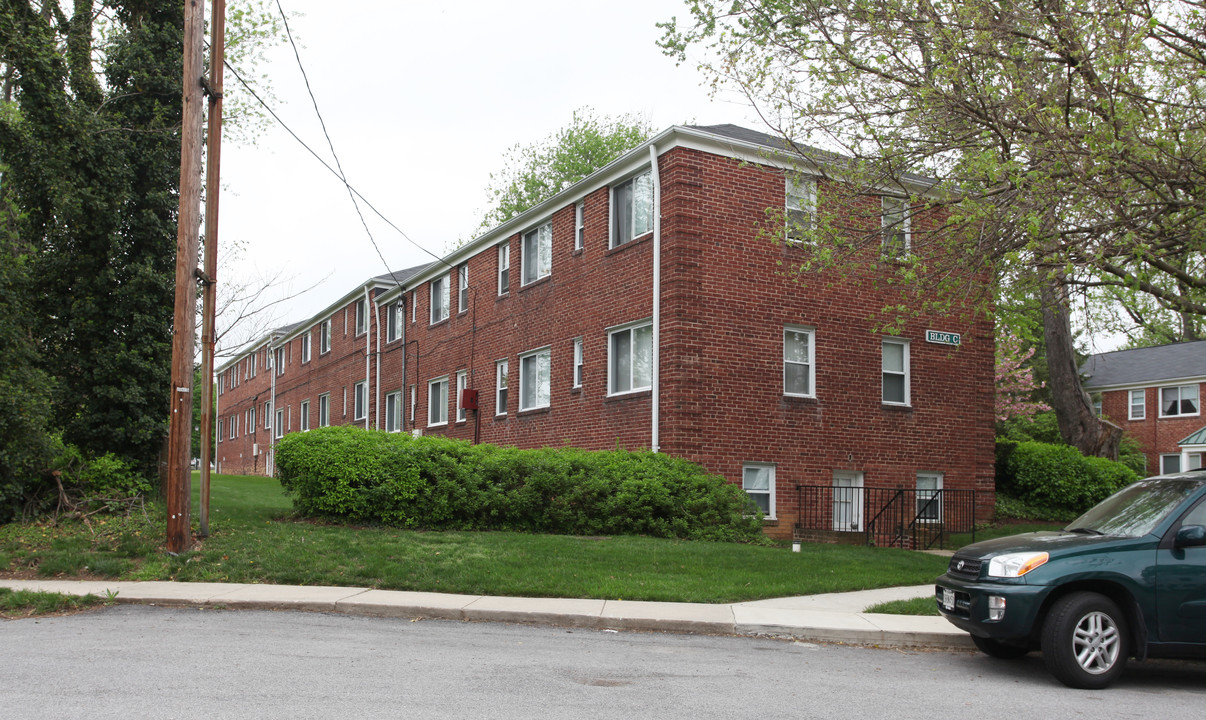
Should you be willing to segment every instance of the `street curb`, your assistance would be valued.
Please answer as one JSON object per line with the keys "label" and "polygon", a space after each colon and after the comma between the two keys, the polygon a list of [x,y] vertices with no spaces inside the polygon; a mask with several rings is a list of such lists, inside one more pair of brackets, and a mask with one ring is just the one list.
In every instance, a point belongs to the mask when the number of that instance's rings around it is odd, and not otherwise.
{"label": "street curb", "polygon": [[969,636],[937,618],[871,614],[862,612],[765,610],[757,606],[768,601],[730,605],[578,599],[496,597],[382,590],[348,587],[202,583],[0,580],[0,587],[81,595],[111,596],[117,604],[213,609],[323,612],[365,617],[449,620],[465,622],[498,622],[606,631],[652,632],[788,639],[796,641],[893,648],[961,651],[973,648]]}

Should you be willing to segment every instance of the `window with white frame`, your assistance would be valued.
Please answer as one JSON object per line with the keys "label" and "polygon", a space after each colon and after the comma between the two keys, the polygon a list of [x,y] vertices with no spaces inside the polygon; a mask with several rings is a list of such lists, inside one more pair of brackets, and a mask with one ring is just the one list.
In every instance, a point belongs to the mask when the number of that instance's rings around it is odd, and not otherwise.
{"label": "window with white frame", "polygon": [[281,408],[275,411],[275,430],[274,434],[276,439],[283,437],[284,431],[284,412]]}
{"label": "window with white frame", "polygon": [[456,418],[457,422],[464,422],[467,417],[467,411],[463,404],[463,399],[464,391],[467,389],[468,371],[458,371],[456,375],[456,394],[455,398],[456,412]]}
{"label": "window with white frame", "polygon": [[448,280],[446,276],[442,276],[433,279],[429,282],[431,302],[430,323],[433,324],[440,322],[448,318],[449,314],[449,295]]}
{"label": "window with white frame", "polygon": [[1165,474],[1181,472],[1181,456],[1177,454],[1160,455],[1161,470],[1161,474]]}
{"label": "window with white frame", "polygon": [[1191,416],[1199,414],[1199,386],[1195,384],[1182,386],[1160,388],[1160,417]]}
{"label": "window with white frame", "polygon": [[329,393],[324,393],[318,397],[318,427],[326,427],[330,425],[330,398]]}
{"label": "window with white frame", "polygon": [[579,201],[575,206],[575,236],[574,247],[575,251],[581,251],[584,247],[584,235],[585,231],[584,216],[584,202]]}
{"label": "window with white frame", "polygon": [[305,400],[300,403],[300,429],[304,432],[310,430],[310,420],[309,416],[310,402],[309,400]]}
{"label": "window with white frame", "polygon": [[217,420],[217,443],[223,443],[224,421],[219,417]]}
{"label": "window with white frame", "polygon": [[783,336],[783,391],[785,395],[800,397],[815,397],[815,352],[813,338],[815,332],[813,328],[798,326],[785,326]]}
{"label": "window with white frame", "polygon": [[368,403],[367,390],[367,385],[365,381],[360,381],[355,384],[354,389],[354,420],[364,420],[367,416],[367,407]]}
{"label": "window with white frame", "polygon": [[417,323],[417,290],[412,290],[411,304],[412,314],[412,324]]}
{"label": "window with white frame", "polygon": [[389,304],[387,311],[386,342],[393,342],[401,338],[404,312],[401,300]]}
{"label": "window with white frame", "polygon": [[248,420],[247,424],[248,432],[253,433],[256,426],[256,408],[254,405],[248,409]]}
{"label": "window with white frame", "polygon": [[498,295],[509,293],[510,244],[509,243],[505,243],[498,246]]}
{"label": "window with white frame", "polygon": [[612,222],[611,247],[617,247],[652,231],[654,210],[653,205],[653,188],[651,171],[647,170],[639,175],[614,187],[612,191]]}
{"label": "window with white frame", "polygon": [[277,375],[280,376],[284,374],[285,365],[284,358],[284,348],[277,348],[275,351],[275,364]]}
{"label": "window with white frame", "polygon": [[508,376],[509,364],[507,359],[497,361],[496,366],[496,415],[507,415],[508,388]]}
{"label": "window with white frame", "polygon": [[583,339],[580,337],[573,340],[573,388],[581,388],[583,380],[584,358],[584,352]]}
{"label": "window with white frame", "polygon": [[911,219],[909,213],[909,202],[907,198],[894,197],[884,195],[882,199],[882,256],[889,258],[899,258],[908,254],[911,246]]}
{"label": "window with white frame", "polygon": [[265,421],[264,428],[266,430],[271,430],[272,428],[271,422],[272,422],[272,401],[265,401],[263,408],[263,416]]}
{"label": "window with white frame", "polygon": [[941,491],[943,487],[943,473],[937,472],[918,472],[916,484],[916,516],[917,520],[927,522],[940,522],[942,518],[941,497]]}
{"label": "window with white frame", "polygon": [[401,429],[401,391],[389,393],[385,396],[385,430],[388,432],[399,432]]}
{"label": "window with white frame", "polygon": [[330,352],[331,348],[331,319],[328,318],[320,324],[320,355]]}
{"label": "window with white frame", "polygon": [[355,334],[358,336],[367,332],[369,323],[367,303],[365,299],[362,298],[356,301],[355,310]]}
{"label": "window with white frame", "polygon": [[520,394],[519,411],[548,407],[550,403],[550,378],[551,352],[548,347],[519,356],[520,367],[519,390]]}
{"label": "window with white frame", "polygon": [[652,324],[646,320],[641,323],[609,331],[608,351],[609,355],[609,394],[613,395],[648,389],[652,386]]}
{"label": "window with white frame", "polygon": [[1146,411],[1146,390],[1133,390],[1129,391],[1129,405],[1128,420],[1141,420],[1145,419]]}
{"label": "window with white frame", "polygon": [[429,413],[428,426],[446,425],[448,421],[448,376],[429,381]]}
{"label": "window with white frame", "polygon": [[251,378],[256,377],[257,373],[257,365],[258,351],[249,356],[248,360],[249,364],[249,374]]}
{"label": "window with white frame", "polygon": [[766,519],[775,519],[775,505],[774,501],[775,489],[775,465],[766,463],[744,463],[743,468],[743,474],[742,483],[743,489],[758,508]]}
{"label": "window with white frame", "polygon": [[417,387],[414,383],[409,386],[410,407],[410,411],[409,415],[412,426],[415,421],[417,402]]}
{"label": "window with white frame", "polygon": [[311,358],[311,334],[309,330],[301,336],[301,363],[305,364],[309,362]]}
{"label": "window with white frame", "polygon": [[468,264],[464,263],[458,267],[458,313],[462,313],[468,311],[469,299]]}
{"label": "window with white frame", "polygon": [[809,232],[812,228],[816,210],[817,185],[814,178],[806,177],[790,177],[786,177],[785,212],[786,238],[790,241],[798,241],[807,240]]}
{"label": "window with white frame", "polygon": [[522,245],[522,284],[526,285],[547,276],[551,273],[552,227],[551,220],[524,234]]}
{"label": "window with white frame", "polygon": [[908,405],[910,401],[909,351],[909,342],[895,339],[885,339],[882,343],[882,402],[886,404]]}

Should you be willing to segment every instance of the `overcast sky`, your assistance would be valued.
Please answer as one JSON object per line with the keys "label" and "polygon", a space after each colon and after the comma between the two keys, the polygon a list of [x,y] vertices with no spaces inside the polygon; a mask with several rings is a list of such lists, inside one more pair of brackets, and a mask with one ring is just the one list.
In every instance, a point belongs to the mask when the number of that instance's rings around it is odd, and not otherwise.
{"label": "overcast sky", "polygon": [[[657,131],[679,123],[733,123],[764,130],[753,110],[738,96],[711,99],[695,66],[677,66],[657,48],[658,22],[686,16],[685,0],[616,0],[603,4],[532,0],[495,1],[465,0],[449,4],[387,0],[279,0],[286,11],[300,13],[290,21],[313,92],[349,182],[418,245],[442,256],[458,239],[471,238],[485,208],[490,173],[502,169],[504,152],[516,144],[532,144],[569,123],[574,109],[590,106],[600,115],[641,114]],[[429,256],[363,208],[379,257],[341,183],[275,122],[253,145],[223,145],[220,214],[220,253],[241,245],[238,266],[226,269],[223,280],[233,281],[283,270],[295,291],[321,282],[277,315],[281,323],[305,320],[371,276],[428,262]],[[273,48],[262,71],[270,76],[278,99],[273,107],[286,124],[330,163],[330,154],[290,47]],[[237,82],[227,73],[226,87]]]}

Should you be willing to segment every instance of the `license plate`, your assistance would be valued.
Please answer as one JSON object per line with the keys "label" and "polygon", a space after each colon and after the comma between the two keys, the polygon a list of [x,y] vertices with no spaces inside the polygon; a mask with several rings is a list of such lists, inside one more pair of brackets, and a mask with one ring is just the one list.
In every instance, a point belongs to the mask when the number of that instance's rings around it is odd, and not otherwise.
{"label": "license plate", "polygon": [[944,608],[948,610],[955,610],[955,593],[953,590],[946,588],[942,588],[942,598],[941,603]]}

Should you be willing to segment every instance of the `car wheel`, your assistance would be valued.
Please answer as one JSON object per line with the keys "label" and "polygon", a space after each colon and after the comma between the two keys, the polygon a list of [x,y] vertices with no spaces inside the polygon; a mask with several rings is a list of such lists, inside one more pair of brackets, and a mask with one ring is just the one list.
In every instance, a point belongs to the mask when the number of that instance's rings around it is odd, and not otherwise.
{"label": "car wheel", "polygon": [[1085,689],[1100,689],[1108,686],[1123,672],[1128,654],[1128,638],[1125,618],[1115,603],[1105,596],[1090,592],[1072,593],[1057,600],[1050,610],[1043,625],[1041,645],[1046,666],[1055,677],[1069,687]]}
{"label": "car wheel", "polygon": [[1016,659],[1022,657],[1028,653],[1029,649],[1024,646],[1005,643],[994,639],[981,637],[973,635],[972,640],[976,647],[985,654],[991,657],[1001,659]]}

